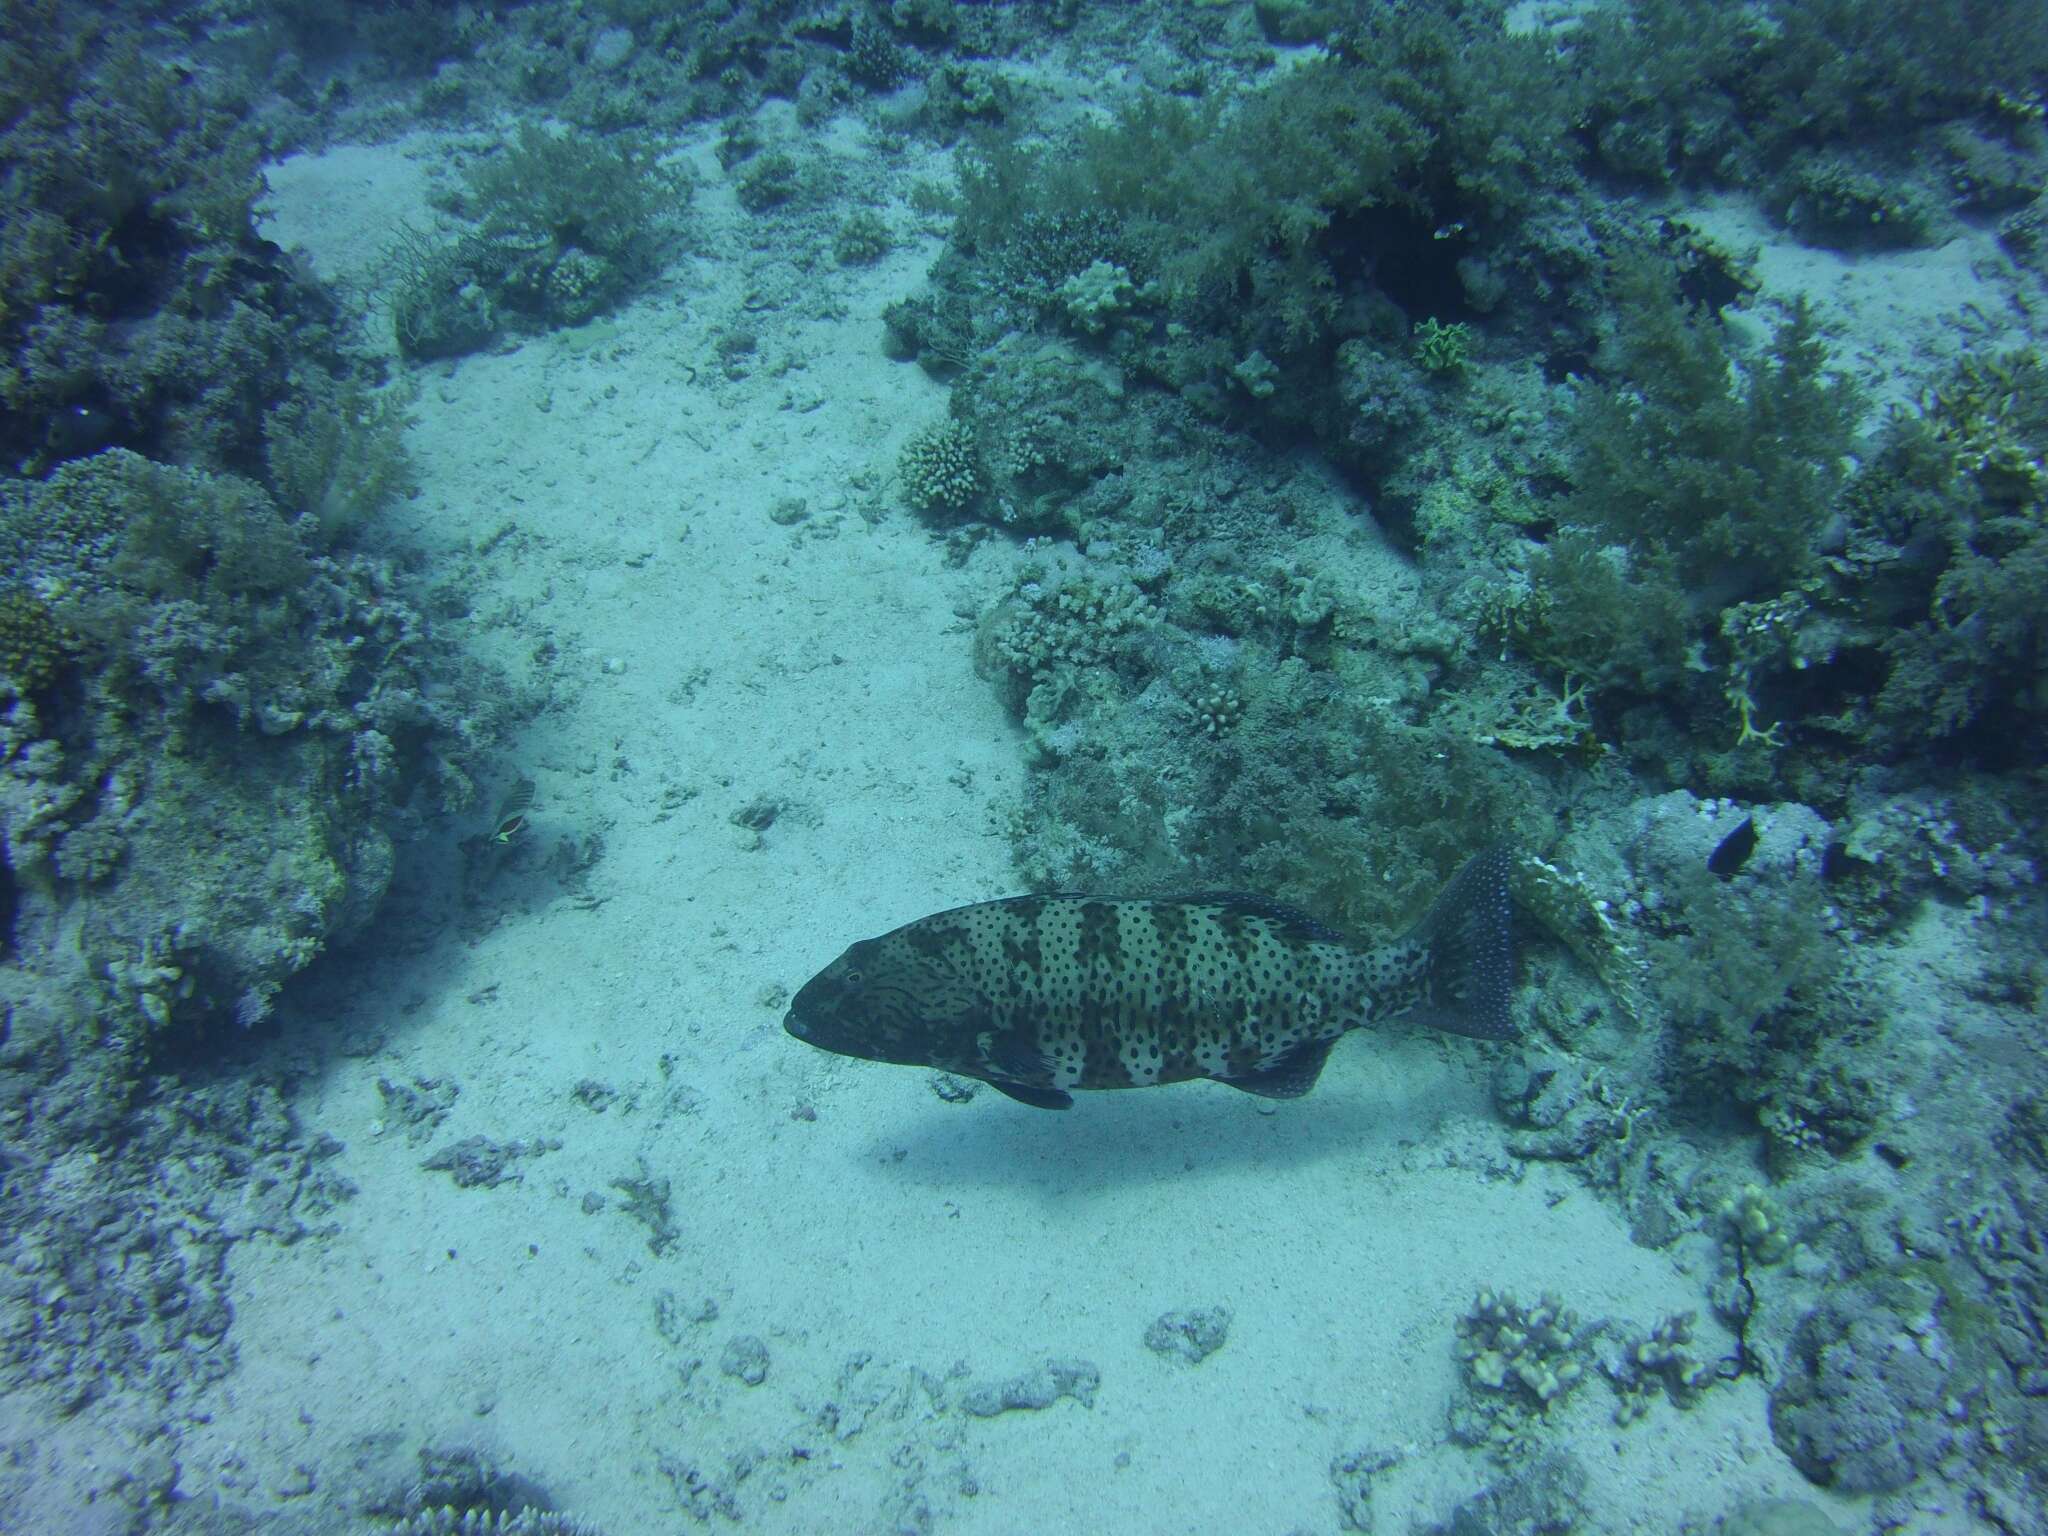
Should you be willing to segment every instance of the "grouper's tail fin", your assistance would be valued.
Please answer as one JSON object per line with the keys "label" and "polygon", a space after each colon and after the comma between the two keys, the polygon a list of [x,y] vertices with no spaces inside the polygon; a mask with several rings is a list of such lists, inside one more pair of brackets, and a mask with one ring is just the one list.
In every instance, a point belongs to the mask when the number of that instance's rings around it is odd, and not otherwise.
{"label": "grouper's tail fin", "polygon": [[1514,858],[1506,849],[1490,848],[1472,857],[1448,884],[1408,939],[1426,952],[1423,998],[1414,1015],[1419,1022],[1447,1032],[1483,1040],[1508,1040],[1516,1036],[1511,1010],[1514,971],[1513,916],[1508,884]]}

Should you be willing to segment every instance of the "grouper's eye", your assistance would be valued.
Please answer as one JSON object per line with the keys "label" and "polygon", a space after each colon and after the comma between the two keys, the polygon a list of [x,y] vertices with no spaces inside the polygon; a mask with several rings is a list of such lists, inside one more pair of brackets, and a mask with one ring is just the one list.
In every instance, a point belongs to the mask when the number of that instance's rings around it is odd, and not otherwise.
{"label": "grouper's eye", "polygon": [[863,979],[861,971],[857,969],[851,969],[844,973],[842,979],[845,985],[852,986],[859,986]]}

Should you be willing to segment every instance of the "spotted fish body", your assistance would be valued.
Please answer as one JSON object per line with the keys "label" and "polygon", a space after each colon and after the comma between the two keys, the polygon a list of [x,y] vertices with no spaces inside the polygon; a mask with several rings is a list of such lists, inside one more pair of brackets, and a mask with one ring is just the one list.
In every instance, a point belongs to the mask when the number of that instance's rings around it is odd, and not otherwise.
{"label": "spotted fish body", "polygon": [[1312,1087],[1333,1044],[1346,1032],[1408,1014],[1433,1027],[1482,1039],[1511,1039],[1512,932],[1507,853],[1489,850],[1467,863],[1410,935],[1391,944],[1366,948],[1299,912],[1258,898],[1219,894],[1160,901],[1057,895],[1010,898],[940,912],[852,946],[798,992],[784,1023],[790,1034],[828,1051],[875,1061],[931,1067],[980,1079],[1021,1102],[1044,1108],[1070,1108],[1070,1090],[1139,1087],[1207,1077],[1268,1098],[1296,1098]]}

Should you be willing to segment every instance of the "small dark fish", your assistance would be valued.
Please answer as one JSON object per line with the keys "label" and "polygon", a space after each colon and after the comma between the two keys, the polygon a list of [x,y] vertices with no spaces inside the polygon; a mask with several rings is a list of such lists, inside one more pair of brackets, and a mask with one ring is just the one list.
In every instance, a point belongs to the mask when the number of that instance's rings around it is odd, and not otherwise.
{"label": "small dark fish", "polygon": [[45,440],[46,452],[53,462],[83,457],[110,445],[118,434],[119,424],[109,412],[94,405],[81,403],[65,407],[56,413],[49,422]]}
{"label": "small dark fish", "polygon": [[1051,1110],[1071,1107],[1069,1090],[1139,1087],[1206,1077],[1266,1098],[1297,1098],[1313,1086],[1335,1041],[1347,1031],[1408,1014],[1437,1029],[1480,1039],[1510,1040],[1513,960],[1508,853],[1494,849],[1468,861],[1406,938],[1370,949],[1290,908],[1254,897],[1215,893],[1174,900],[1127,900],[1077,895],[1022,896],[943,911],[853,946],[799,990],[784,1021],[789,1034],[830,1052],[876,1061],[930,1067],[979,1079],[1022,1103]]}
{"label": "small dark fish", "polygon": [[1707,869],[1722,880],[1730,879],[1744,867],[1757,845],[1758,839],[1753,817],[1745,817],[1742,822],[1723,838],[1708,857]]}

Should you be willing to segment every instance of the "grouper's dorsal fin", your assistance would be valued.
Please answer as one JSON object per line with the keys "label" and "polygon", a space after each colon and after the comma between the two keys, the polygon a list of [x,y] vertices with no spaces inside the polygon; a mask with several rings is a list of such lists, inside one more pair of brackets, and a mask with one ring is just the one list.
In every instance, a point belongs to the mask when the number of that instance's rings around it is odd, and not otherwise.
{"label": "grouper's dorsal fin", "polygon": [[1235,1077],[1219,1077],[1215,1080],[1248,1093],[1271,1099],[1291,1099],[1303,1096],[1314,1086],[1334,1044],[1334,1039],[1306,1040],[1288,1051],[1272,1067]]}
{"label": "grouper's dorsal fin", "polygon": [[1065,1110],[1073,1108],[1072,1096],[1061,1090],[1029,1086],[992,1079],[984,1079],[993,1088],[1016,1101],[1031,1107],[1050,1110]]}
{"label": "grouper's dorsal fin", "polygon": [[1279,926],[1284,936],[1336,943],[1350,943],[1347,936],[1309,913],[1275,899],[1239,891],[1213,891],[1172,896],[1161,900],[1178,905],[1207,905],[1260,918]]}

